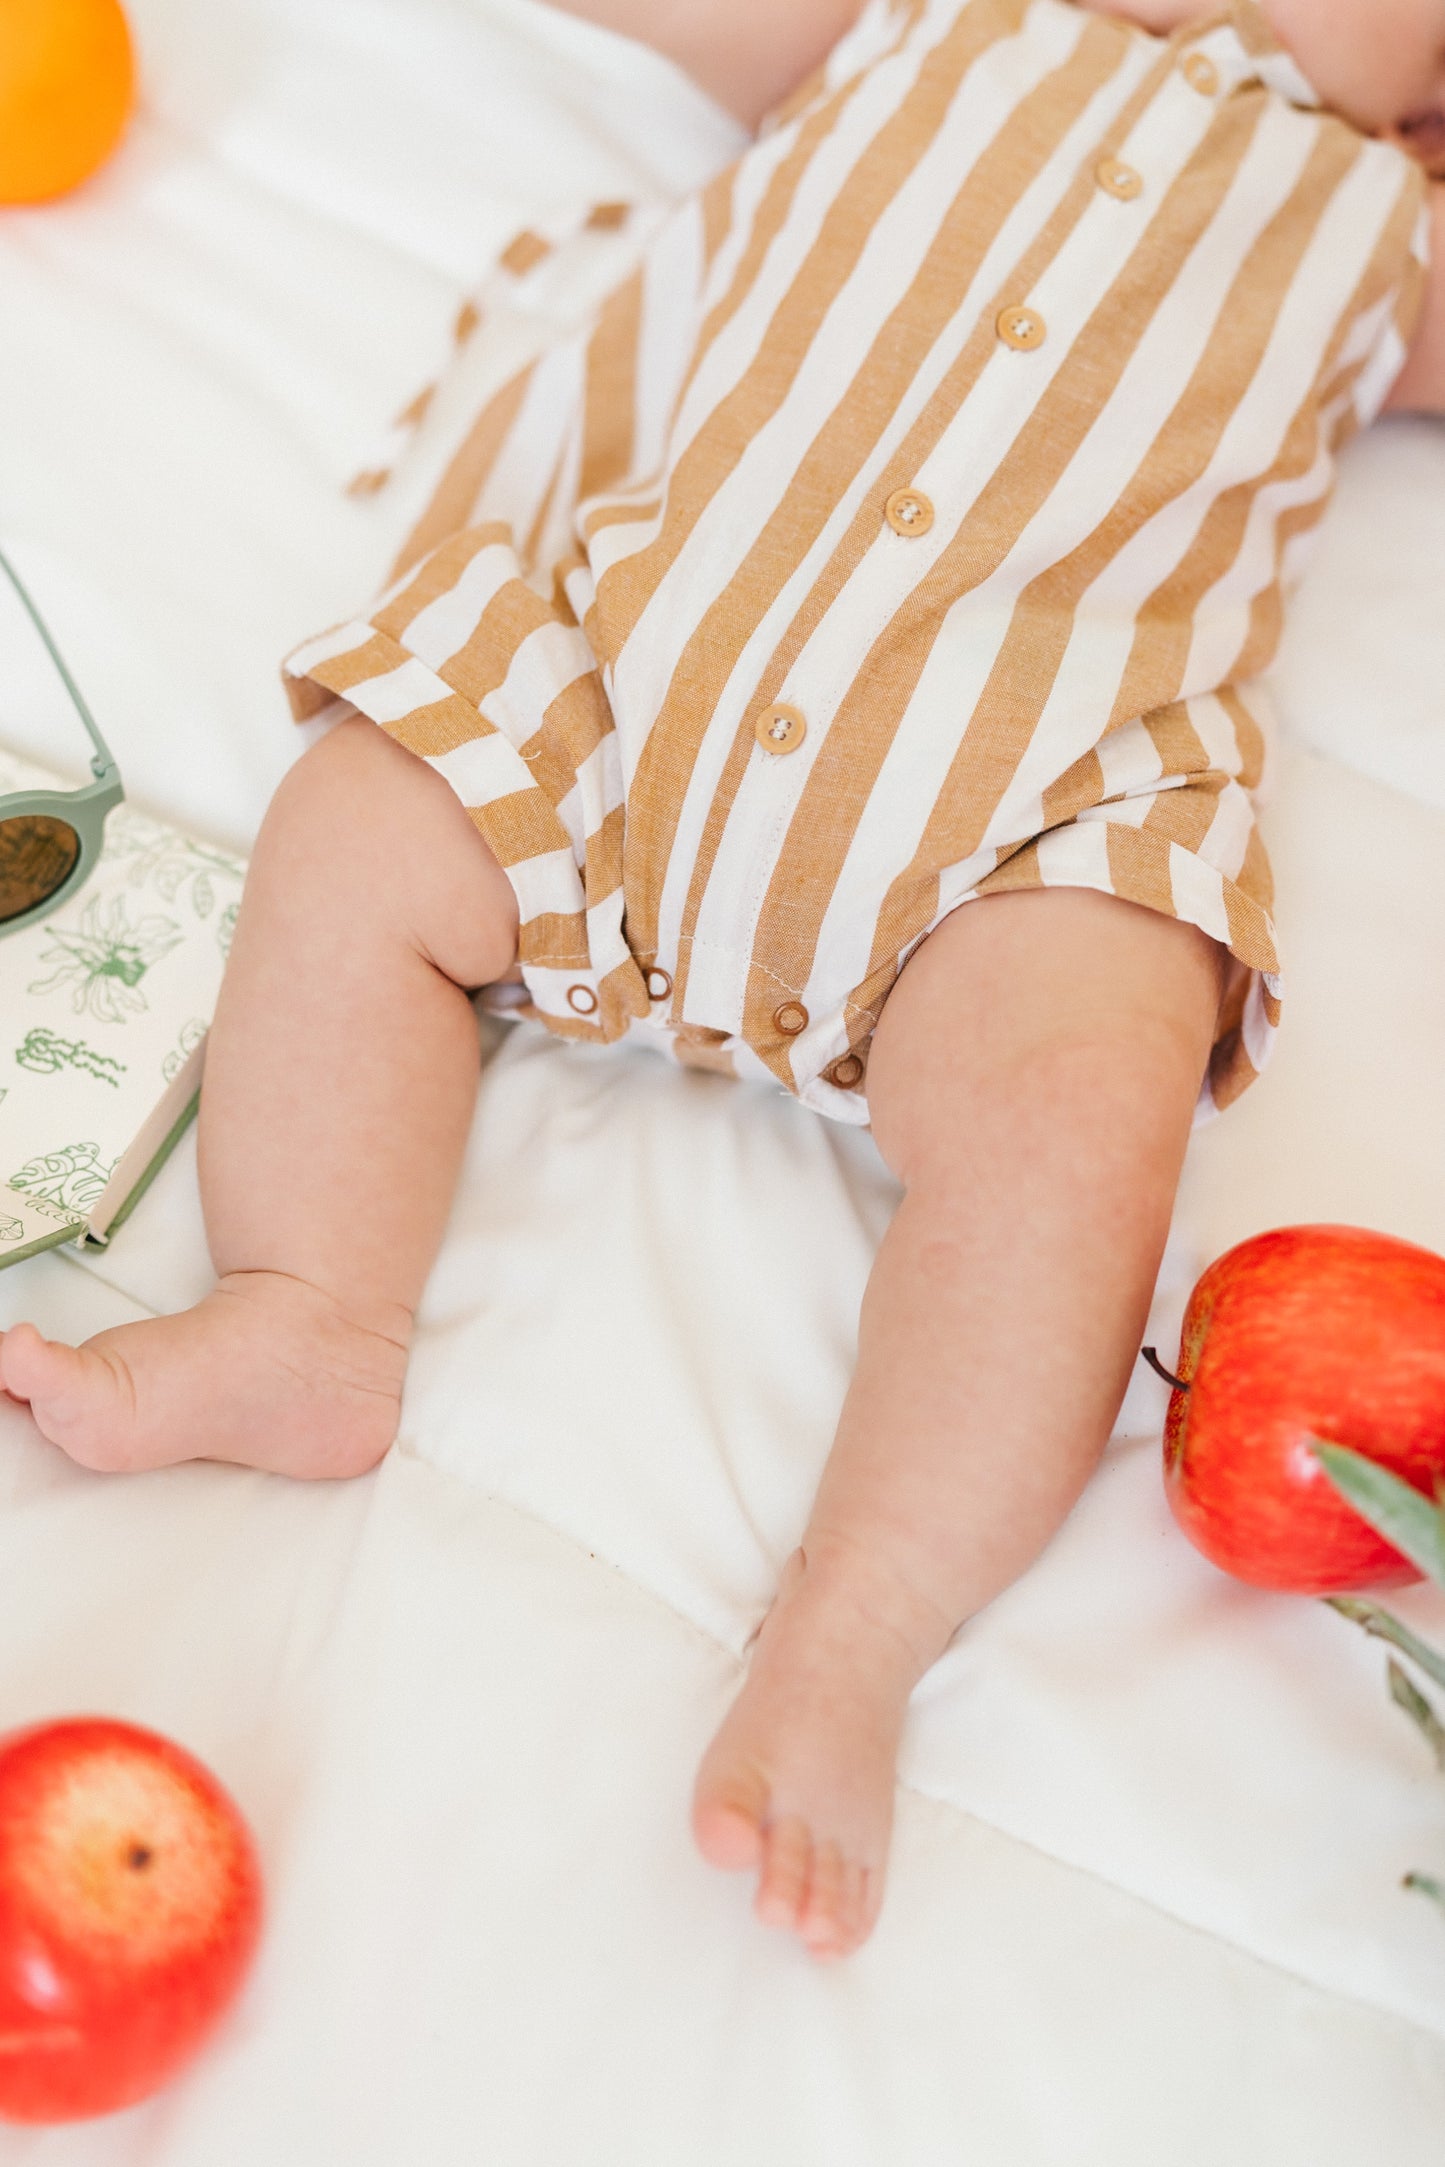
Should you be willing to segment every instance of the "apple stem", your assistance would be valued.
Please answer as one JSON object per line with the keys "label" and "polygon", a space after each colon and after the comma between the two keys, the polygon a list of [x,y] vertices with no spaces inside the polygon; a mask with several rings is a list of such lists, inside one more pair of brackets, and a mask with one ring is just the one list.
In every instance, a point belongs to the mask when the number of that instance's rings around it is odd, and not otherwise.
{"label": "apple stem", "polygon": [[1143,1359],[1158,1376],[1175,1390],[1186,1393],[1190,1390],[1190,1384],[1176,1376],[1161,1363],[1154,1347],[1145,1347],[1141,1350]]}

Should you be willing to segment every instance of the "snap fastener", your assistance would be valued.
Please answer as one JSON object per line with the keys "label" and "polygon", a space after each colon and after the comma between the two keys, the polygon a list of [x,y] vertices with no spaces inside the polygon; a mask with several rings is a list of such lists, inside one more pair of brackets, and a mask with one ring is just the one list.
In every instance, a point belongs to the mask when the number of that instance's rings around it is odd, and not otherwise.
{"label": "snap fastener", "polygon": [[864,1065],[857,1055],[849,1053],[836,1061],[826,1072],[828,1079],[838,1088],[847,1090],[855,1086],[863,1076]]}
{"label": "snap fastener", "polygon": [[577,1013],[584,1016],[593,1014],[599,1006],[596,993],[589,987],[581,983],[571,986],[567,991],[566,998],[569,1006]]}
{"label": "snap fastener", "polygon": [[1134,201],[1142,193],[1144,182],[1138,171],[1126,163],[1112,158],[1105,158],[1095,167],[1095,178],[1099,188],[1120,201]]}
{"label": "snap fastener", "polygon": [[668,972],[655,966],[648,969],[645,974],[645,982],[650,999],[658,1002],[668,997],[672,990],[673,980]]}
{"label": "snap fastener", "polygon": [[885,518],[894,532],[906,537],[916,537],[927,533],[934,522],[934,508],[930,499],[921,492],[905,488],[893,492],[887,500],[884,509]]}
{"label": "snap fastener", "polygon": [[793,706],[780,703],[768,708],[758,717],[755,727],[756,740],[763,749],[772,754],[785,754],[797,749],[806,735],[806,720],[800,710]]}
{"label": "snap fastener", "polygon": [[1220,82],[1218,68],[1204,53],[1196,51],[1187,55],[1182,64],[1182,71],[1187,82],[1202,96],[1212,97],[1217,94]]}
{"label": "snap fastener", "polygon": [[785,1037],[797,1036],[806,1028],[810,1020],[808,1010],[799,1001],[789,1001],[782,1004],[775,1010],[773,1020],[776,1029]]}
{"label": "snap fastener", "polygon": [[1013,305],[1002,310],[996,320],[997,334],[1004,344],[1017,351],[1030,351],[1042,345],[1046,334],[1046,327],[1043,319],[1037,312],[1025,306]]}

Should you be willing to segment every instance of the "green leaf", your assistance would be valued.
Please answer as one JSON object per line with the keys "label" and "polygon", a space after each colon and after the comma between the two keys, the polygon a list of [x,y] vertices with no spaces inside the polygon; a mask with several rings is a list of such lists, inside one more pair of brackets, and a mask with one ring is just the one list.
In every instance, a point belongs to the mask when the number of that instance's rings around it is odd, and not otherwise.
{"label": "green leaf", "polygon": [[1436,1683],[1445,1687],[1445,1656],[1421,1640],[1390,1613],[1367,1599],[1348,1597],[1331,1597],[1324,1599],[1343,1616],[1359,1625],[1366,1633],[1392,1644],[1419,1666]]}
{"label": "green leaf", "polygon": [[1403,1877],[1402,1887],[1425,1894],[1441,1906],[1445,1908],[1445,1885],[1431,1877],[1418,1872],[1412,1871]]}
{"label": "green leaf", "polygon": [[1445,1772],[1445,1730],[1430,1703],[1418,1690],[1393,1656],[1388,1662],[1388,1678],[1391,1697],[1419,1728],[1433,1752],[1439,1768]]}
{"label": "green leaf", "polygon": [[1409,1485],[1363,1455],[1313,1438],[1309,1445],[1332,1483],[1374,1528],[1433,1580],[1445,1588],[1445,1513]]}

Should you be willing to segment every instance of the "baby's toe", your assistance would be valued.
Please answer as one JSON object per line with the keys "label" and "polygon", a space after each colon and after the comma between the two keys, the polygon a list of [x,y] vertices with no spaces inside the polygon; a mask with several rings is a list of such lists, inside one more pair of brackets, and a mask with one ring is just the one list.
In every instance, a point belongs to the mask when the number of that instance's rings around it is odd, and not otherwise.
{"label": "baby's toe", "polygon": [[801,1935],[811,1952],[817,1957],[831,1957],[842,1953],[845,1942],[843,1911],[847,1866],[838,1843],[830,1839],[815,1846],[811,1879],[800,1925]]}
{"label": "baby's toe", "polygon": [[0,1378],[12,1397],[29,1403],[43,1434],[52,1439],[87,1412],[97,1385],[91,1374],[96,1364],[82,1349],[45,1339],[31,1324],[21,1323],[7,1332],[0,1346]]}
{"label": "baby's toe", "polygon": [[880,1879],[879,1870],[870,1869],[855,1861],[851,1861],[845,1867],[843,1889],[839,1915],[846,1950],[853,1950],[869,1935],[875,1922],[878,1906],[874,1891]]}
{"label": "baby's toe", "polygon": [[760,1772],[745,1765],[731,1769],[720,1778],[714,1776],[711,1764],[706,1761],[699,1777],[692,1813],[693,1834],[703,1856],[717,1867],[735,1870],[759,1866],[764,1846],[762,1828],[768,1805],[768,1785]]}
{"label": "baby's toe", "polygon": [[813,1864],[813,1842],[807,1824],[794,1816],[775,1821],[765,1830],[762,1871],[753,1909],[764,1923],[796,1931],[800,1926],[808,1896]]}
{"label": "baby's toe", "polygon": [[0,1385],[12,1397],[21,1401],[29,1401],[38,1356],[43,1364],[46,1343],[33,1325],[22,1321],[0,1335]]}

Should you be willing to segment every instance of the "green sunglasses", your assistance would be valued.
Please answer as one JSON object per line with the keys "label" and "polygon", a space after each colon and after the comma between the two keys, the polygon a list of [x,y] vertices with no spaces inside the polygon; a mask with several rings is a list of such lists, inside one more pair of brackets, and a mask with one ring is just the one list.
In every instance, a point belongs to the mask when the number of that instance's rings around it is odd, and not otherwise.
{"label": "green sunglasses", "polygon": [[95,749],[90,763],[93,781],[69,791],[34,789],[0,795],[0,937],[16,932],[59,907],[88,876],[100,855],[106,816],[125,797],[118,767],[32,599],[8,559],[0,551],[0,565],[50,657]]}

